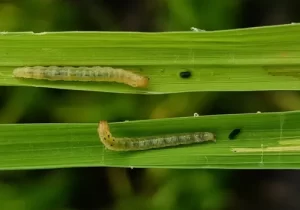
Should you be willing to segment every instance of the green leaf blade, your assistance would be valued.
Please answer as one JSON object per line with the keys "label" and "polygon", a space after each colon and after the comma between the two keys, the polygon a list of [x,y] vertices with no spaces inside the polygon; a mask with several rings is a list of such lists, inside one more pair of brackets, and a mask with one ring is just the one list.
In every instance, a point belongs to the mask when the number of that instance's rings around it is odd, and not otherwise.
{"label": "green leaf blade", "polygon": [[[50,168],[75,167],[88,167],[95,166],[112,167],[183,168],[258,168],[262,169],[273,168],[279,169],[286,168],[299,168],[300,160],[300,132],[298,126],[300,119],[300,112],[282,112],[280,113],[263,113],[207,116],[136,121],[117,123],[110,123],[111,131],[114,136],[124,136],[128,137],[158,135],[176,133],[202,131],[209,131],[217,134],[217,143],[198,144],[153,150],[130,152],[116,152],[105,149],[98,137],[96,123],[86,124],[36,124],[0,125],[0,170],[17,169]],[[241,133],[233,140],[228,139],[229,133],[236,128],[241,128]]]}
{"label": "green leaf blade", "polygon": [[[119,32],[62,32],[28,33],[24,32],[4,33],[0,36],[0,85],[7,86],[30,86],[77,90],[96,91],[141,94],[160,94],[186,92],[213,91],[250,91],[273,90],[300,90],[299,80],[300,76],[300,42],[299,38],[300,24],[291,24],[277,26],[206,32],[176,32],[154,33]],[[59,66],[106,66],[122,68],[137,72],[150,78],[150,86],[145,89],[132,88],[125,85],[112,83],[72,82],[55,82],[32,80],[22,80],[13,78],[12,73],[14,68],[22,66],[39,66],[37,65],[48,66],[52,65]],[[187,70],[192,71],[192,77],[188,79],[181,79],[179,73]]]}

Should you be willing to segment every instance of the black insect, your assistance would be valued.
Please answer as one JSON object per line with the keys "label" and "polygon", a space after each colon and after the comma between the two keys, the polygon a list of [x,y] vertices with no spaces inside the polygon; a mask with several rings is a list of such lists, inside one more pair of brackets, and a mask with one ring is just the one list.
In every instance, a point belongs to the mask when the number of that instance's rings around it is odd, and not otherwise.
{"label": "black insect", "polygon": [[241,129],[239,128],[237,128],[233,130],[232,131],[229,135],[228,137],[230,140],[234,140],[241,131]]}
{"label": "black insect", "polygon": [[182,71],[184,72],[180,72],[180,77],[183,78],[187,78],[191,77],[191,72],[189,71]]}

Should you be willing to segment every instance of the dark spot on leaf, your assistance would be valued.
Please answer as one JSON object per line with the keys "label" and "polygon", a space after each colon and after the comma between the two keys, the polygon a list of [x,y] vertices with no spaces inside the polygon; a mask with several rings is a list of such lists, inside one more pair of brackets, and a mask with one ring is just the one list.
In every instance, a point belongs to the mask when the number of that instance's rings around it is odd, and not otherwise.
{"label": "dark spot on leaf", "polygon": [[232,131],[229,135],[228,137],[230,140],[234,140],[241,131],[241,129],[239,128],[237,128],[233,130]]}
{"label": "dark spot on leaf", "polygon": [[180,77],[183,78],[190,78],[191,76],[191,72],[189,71],[182,71],[184,72],[180,72]]}

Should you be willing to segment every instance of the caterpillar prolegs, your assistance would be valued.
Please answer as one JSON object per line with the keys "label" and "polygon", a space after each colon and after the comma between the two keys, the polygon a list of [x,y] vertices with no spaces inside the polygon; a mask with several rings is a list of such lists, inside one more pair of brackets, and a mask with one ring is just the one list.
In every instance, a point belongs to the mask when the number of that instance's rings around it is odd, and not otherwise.
{"label": "caterpillar prolegs", "polygon": [[93,66],[93,67],[71,67],[63,66],[65,67],[51,66],[47,67],[43,66],[34,66],[32,67],[21,67],[14,69],[13,73],[14,77],[19,78],[23,78],[45,80],[49,80],[56,81],[60,80],[65,81],[99,81],[114,82],[121,83],[129,85],[133,87],[148,87],[149,78],[124,69],[108,67]]}
{"label": "caterpillar prolegs", "polygon": [[110,131],[107,121],[99,121],[98,132],[101,141],[107,149],[118,151],[146,150],[151,149],[158,148],[175,146],[179,145],[199,143],[203,142],[210,141],[216,142],[216,138],[215,134],[210,132],[205,132],[185,133],[173,135],[151,136],[143,138],[142,137],[134,138],[119,138],[113,137]]}

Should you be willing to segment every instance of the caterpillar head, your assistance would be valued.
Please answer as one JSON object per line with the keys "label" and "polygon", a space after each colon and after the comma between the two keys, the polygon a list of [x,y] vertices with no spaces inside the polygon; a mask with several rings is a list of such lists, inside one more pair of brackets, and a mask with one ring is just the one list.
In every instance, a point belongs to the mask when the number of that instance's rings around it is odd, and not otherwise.
{"label": "caterpillar head", "polygon": [[138,76],[135,77],[135,79],[133,79],[130,83],[131,86],[136,87],[146,88],[148,86],[149,82],[149,78],[147,77],[138,75]]}
{"label": "caterpillar head", "polygon": [[100,121],[99,123],[98,130],[99,134],[103,135],[107,135],[107,133],[110,133],[109,127],[107,121]]}
{"label": "caterpillar head", "polygon": [[107,121],[100,121],[99,124],[98,128],[98,132],[100,139],[105,146],[106,144],[109,140],[111,137],[111,135],[109,127]]}

